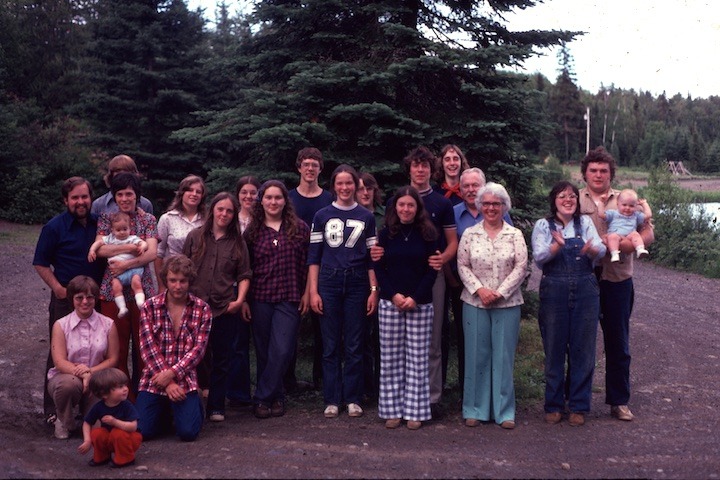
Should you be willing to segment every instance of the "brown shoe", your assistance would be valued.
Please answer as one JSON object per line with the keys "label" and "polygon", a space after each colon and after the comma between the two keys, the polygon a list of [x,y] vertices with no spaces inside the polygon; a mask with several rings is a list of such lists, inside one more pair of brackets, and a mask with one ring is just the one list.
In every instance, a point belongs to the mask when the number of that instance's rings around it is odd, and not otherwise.
{"label": "brown shoe", "polygon": [[385,422],[385,427],[389,429],[393,429],[398,428],[401,424],[401,419],[399,418],[395,418],[391,419],[387,419]]}
{"label": "brown shoe", "polygon": [[584,425],[585,421],[585,419],[584,414],[580,413],[576,413],[574,412],[569,415],[568,419],[568,423],[572,426],[580,426]]}
{"label": "brown shoe", "polygon": [[548,412],[550,413],[546,413],[544,418],[546,423],[551,424],[555,424],[559,423],[562,419],[562,414],[559,412]]}
{"label": "brown shoe", "polygon": [[255,417],[261,419],[265,419],[271,417],[272,413],[271,408],[266,405],[259,403],[254,407],[254,411],[253,412]]}
{"label": "brown shoe", "polygon": [[503,421],[500,425],[501,428],[511,430],[515,428],[515,422],[512,420],[505,420],[507,421]]}
{"label": "brown shoe", "polygon": [[407,428],[411,430],[417,430],[421,428],[422,424],[422,422],[418,421],[408,421],[407,424]]}
{"label": "brown shoe", "polygon": [[616,406],[611,406],[611,416],[620,420],[625,421],[632,421],[634,418],[634,416],[630,410],[627,405],[620,405]]}
{"label": "brown shoe", "polygon": [[285,408],[284,401],[282,400],[275,400],[272,405],[271,408],[271,415],[274,417],[280,417],[284,415],[286,411]]}
{"label": "brown shoe", "polygon": [[468,418],[466,419],[465,420],[465,426],[470,427],[477,427],[481,423],[478,419]]}

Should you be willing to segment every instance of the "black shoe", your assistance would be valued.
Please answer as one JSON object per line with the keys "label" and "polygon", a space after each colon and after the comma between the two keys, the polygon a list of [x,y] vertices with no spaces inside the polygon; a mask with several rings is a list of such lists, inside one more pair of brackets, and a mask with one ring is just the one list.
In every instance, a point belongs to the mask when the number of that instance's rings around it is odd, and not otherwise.
{"label": "black shoe", "polygon": [[272,412],[271,408],[266,405],[260,403],[255,406],[254,411],[255,418],[264,419],[268,418],[272,416]]}
{"label": "black shoe", "polygon": [[110,467],[113,468],[121,468],[136,464],[135,463],[135,460],[122,464],[118,464],[111,460],[110,463]]}
{"label": "black shoe", "polygon": [[94,459],[89,460],[88,465],[92,467],[94,467],[106,465],[111,461],[109,457],[105,460],[100,462],[95,462]]}
{"label": "black shoe", "polygon": [[439,403],[433,403],[429,406],[431,406],[431,415],[433,420],[440,420],[443,416],[443,414],[441,406]]}
{"label": "black shoe", "polygon": [[274,417],[280,417],[284,415],[286,411],[285,410],[284,400],[277,400],[273,402],[271,409],[271,415]]}

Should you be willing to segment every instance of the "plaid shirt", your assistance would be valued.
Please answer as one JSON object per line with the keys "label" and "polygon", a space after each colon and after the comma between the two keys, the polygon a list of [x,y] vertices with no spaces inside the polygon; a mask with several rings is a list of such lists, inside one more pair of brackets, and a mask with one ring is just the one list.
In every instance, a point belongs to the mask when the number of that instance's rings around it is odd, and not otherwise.
{"label": "plaid shirt", "polygon": [[171,368],[176,376],[175,381],[186,393],[198,389],[198,385],[196,368],[203,357],[208,343],[212,320],[210,308],[207,303],[192,294],[188,294],[187,306],[184,311],[178,336],[174,337],[172,320],[169,315],[166,303],[166,292],[149,299],[141,308],[140,325],[140,353],[145,363],[138,390],[156,394],[166,395],[164,389],[157,389],[152,385],[151,378],[156,374]]}
{"label": "plaid shirt", "polygon": [[301,238],[292,240],[287,236],[284,225],[277,231],[264,225],[259,230],[256,242],[248,244],[253,275],[249,293],[249,298],[255,301],[270,303],[285,302],[299,302],[304,291],[308,271],[306,264],[309,245],[310,228],[303,222],[298,222],[298,228]]}

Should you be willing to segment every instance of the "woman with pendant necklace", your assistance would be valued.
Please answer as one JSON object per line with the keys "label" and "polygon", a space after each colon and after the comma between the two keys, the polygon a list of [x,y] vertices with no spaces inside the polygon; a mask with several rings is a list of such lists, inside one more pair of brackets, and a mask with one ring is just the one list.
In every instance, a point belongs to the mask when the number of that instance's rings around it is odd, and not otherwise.
{"label": "woman with pendant necklace", "polygon": [[385,420],[386,427],[391,429],[399,427],[402,420],[406,420],[408,429],[416,430],[431,417],[429,377],[429,351],[433,320],[432,288],[438,272],[429,266],[428,258],[437,251],[437,232],[426,213],[421,199],[415,187],[405,186],[397,191],[387,212],[385,226],[379,235],[378,243],[384,248],[384,255],[374,266],[380,289],[379,322],[381,358],[380,389],[378,415]]}
{"label": "woman with pendant necklace", "polygon": [[244,235],[249,251],[254,280],[251,284],[247,302],[242,307],[243,317],[247,322],[251,322],[257,361],[257,385],[254,397],[254,414],[258,418],[280,417],[285,413],[283,378],[295,350],[301,314],[307,312],[308,304],[305,292],[307,272],[306,265],[310,234],[310,228],[296,215],[287,190],[282,182],[270,179],[260,187],[258,195],[259,200],[252,208],[249,226]]}

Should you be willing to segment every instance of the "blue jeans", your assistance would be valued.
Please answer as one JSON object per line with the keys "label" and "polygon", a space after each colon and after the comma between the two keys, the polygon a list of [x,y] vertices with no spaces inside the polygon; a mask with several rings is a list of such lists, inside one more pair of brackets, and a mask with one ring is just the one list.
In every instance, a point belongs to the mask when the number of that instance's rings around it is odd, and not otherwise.
{"label": "blue jeans", "polygon": [[250,403],[251,399],[250,350],[251,329],[250,324],[241,320],[238,325],[236,341],[232,351],[228,375],[227,398],[234,401],[241,402]]}
{"label": "blue jeans", "polygon": [[[366,304],[369,293],[369,283],[367,268],[345,269],[320,268],[318,290],[323,303],[323,314],[320,319],[323,345],[323,394],[326,405],[339,405],[343,402],[348,403],[360,403],[363,391],[363,356],[366,315]],[[341,367],[344,359],[344,368]]]}
{"label": "blue jeans", "polygon": [[189,392],[185,400],[178,402],[173,402],[165,395],[154,394],[146,391],[140,391],[135,406],[138,412],[138,429],[146,440],[156,437],[160,434],[164,419],[171,409],[172,411],[176,433],[182,441],[194,441],[199,434],[203,423],[202,404],[197,391]]}
{"label": "blue jeans", "polygon": [[216,412],[225,413],[225,401],[228,385],[228,374],[230,367],[230,361],[233,355],[235,343],[240,325],[243,321],[238,313],[231,314],[226,313],[213,318],[209,342],[212,355],[212,367],[210,376],[209,393],[207,403],[207,409],[209,414]]}
{"label": "blue jeans", "polygon": [[634,288],[632,278],[619,282],[612,282],[604,280],[600,282],[600,301],[602,314],[600,319],[600,323],[602,327],[606,360],[606,396],[605,403],[611,405],[625,405],[629,402],[630,394],[630,367],[631,357],[629,347],[629,326],[634,298]]}
{"label": "blue jeans", "polygon": [[269,406],[276,400],[284,399],[283,379],[296,348],[300,317],[297,302],[281,302],[277,303],[251,302],[253,329],[253,337],[255,344],[257,363],[257,385],[255,393],[255,401]]}
{"label": "blue jeans", "polygon": [[584,413],[590,411],[592,382],[595,362],[596,338],[599,313],[599,286],[593,273],[586,274],[544,275],[540,284],[540,299],[539,324],[545,351],[545,377],[546,381],[545,400],[545,412],[562,412],[565,408],[565,358],[571,366],[568,376],[569,385],[567,391],[568,408],[572,412]]}

